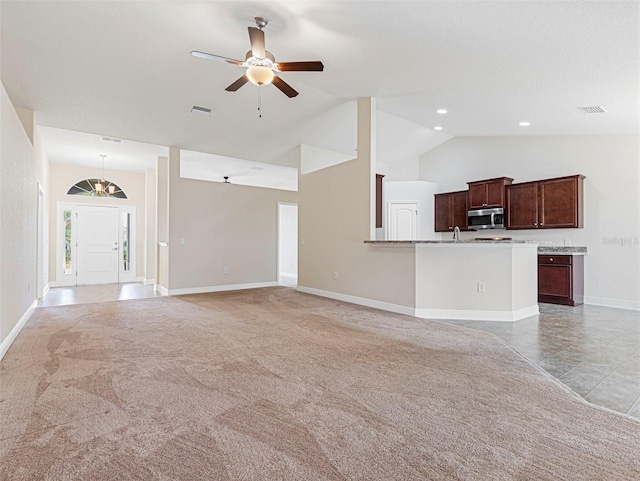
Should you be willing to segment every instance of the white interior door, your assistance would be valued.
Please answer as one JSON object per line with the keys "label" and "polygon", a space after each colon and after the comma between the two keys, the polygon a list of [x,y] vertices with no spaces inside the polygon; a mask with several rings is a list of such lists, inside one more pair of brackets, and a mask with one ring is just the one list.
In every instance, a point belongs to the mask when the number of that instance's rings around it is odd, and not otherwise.
{"label": "white interior door", "polygon": [[77,284],[97,284],[118,283],[119,263],[119,245],[118,241],[119,229],[118,207],[88,206],[78,206],[77,229]]}
{"label": "white interior door", "polygon": [[389,240],[416,240],[418,237],[417,225],[418,207],[418,202],[389,202],[389,220],[390,218]]}

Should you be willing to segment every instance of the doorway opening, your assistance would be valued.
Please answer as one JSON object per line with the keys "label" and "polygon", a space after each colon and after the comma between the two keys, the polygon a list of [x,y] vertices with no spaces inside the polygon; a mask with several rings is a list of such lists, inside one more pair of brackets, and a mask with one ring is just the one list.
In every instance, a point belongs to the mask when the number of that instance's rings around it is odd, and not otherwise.
{"label": "doorway opening", "polygon": [[298,275],[298,208],[297,204],[278,202],[278,243],[277,264],[278,284],[285,286],[296,287]]}
{"label": "doorway opening", "polygon": [[135,206],[88,205],[84,204],[58,203],[56,257],[56,286],[67,286],[124,283],[136,281],[136,257]]}

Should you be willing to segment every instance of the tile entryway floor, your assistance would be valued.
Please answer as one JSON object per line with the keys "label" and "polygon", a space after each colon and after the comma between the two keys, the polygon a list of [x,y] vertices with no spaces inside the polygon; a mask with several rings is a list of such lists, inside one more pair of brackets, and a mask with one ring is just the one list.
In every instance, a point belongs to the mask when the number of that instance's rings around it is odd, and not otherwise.
{"label": "tile entryway floor", "polygon": [[501,338],[513,348],[548,372],[590,402],[636,417],[640,419],[640,312],[629,310],[587,305],[569,307],[540,303],[540,315],[512,323],[480,321],[441,321],[453,324],[490,332]]}
{"label": "tile entryway floor", "polygon": [[145,285],[141,283],[126,283],[122,284],[114,284],[51,288],[44,297],[38,301],[37,307],[46,307],[112,301],[116,300],[137,299],[161,296],[163,295],[154,290],[154,285]]}
{"label": "tile entryway floor", "polygon": [[[585,305],[574,307],[540,304],[540,315],[512,323],[506,322],[471,321],[440,321],[493,333],[590,402],[636,417],[640,419],[640,312],[636,311]],[[153,286],[139,283],[93,286],[65,287],[51,289],[37,305],[41,307],[153,297],[162,295],[153,290]]]}

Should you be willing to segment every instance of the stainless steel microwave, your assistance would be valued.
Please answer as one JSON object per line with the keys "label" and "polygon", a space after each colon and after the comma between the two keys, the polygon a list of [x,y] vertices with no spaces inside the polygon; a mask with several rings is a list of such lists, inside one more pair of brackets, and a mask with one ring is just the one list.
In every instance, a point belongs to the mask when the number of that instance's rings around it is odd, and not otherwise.
{"label": "stainless steel microwave", "polygon": [[492,208],[490,209],[481,209],[468,211],[468,228],[472,230],[503,228],[505,227],[505,221],[504,208]]}

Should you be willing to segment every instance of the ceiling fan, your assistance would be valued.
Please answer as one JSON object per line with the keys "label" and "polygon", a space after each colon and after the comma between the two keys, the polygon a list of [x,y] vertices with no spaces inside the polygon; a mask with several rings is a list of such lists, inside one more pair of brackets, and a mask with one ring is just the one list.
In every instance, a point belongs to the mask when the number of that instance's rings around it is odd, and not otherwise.
{"label": "ceiling fan", "polygon": [[267,25],[268,21],[261,17],[255,17],[256,27],[248,27],[251,49],[246,53],[245,62],[238,60],[198,51],[191,51],[192,56],[201,58],[224,61],[231,64],[248,68],[247,72],[224,90],[232,92],[236,91],[249,81],[255,85],[262,86],[272,83],[286,95],[290,98],[297,96],[298,92],[278,76],[275,73],[291,71],[323,71],[324,67],[321,61],[276,62],[273,54],[265,49],[264,31],[262,29]]}

